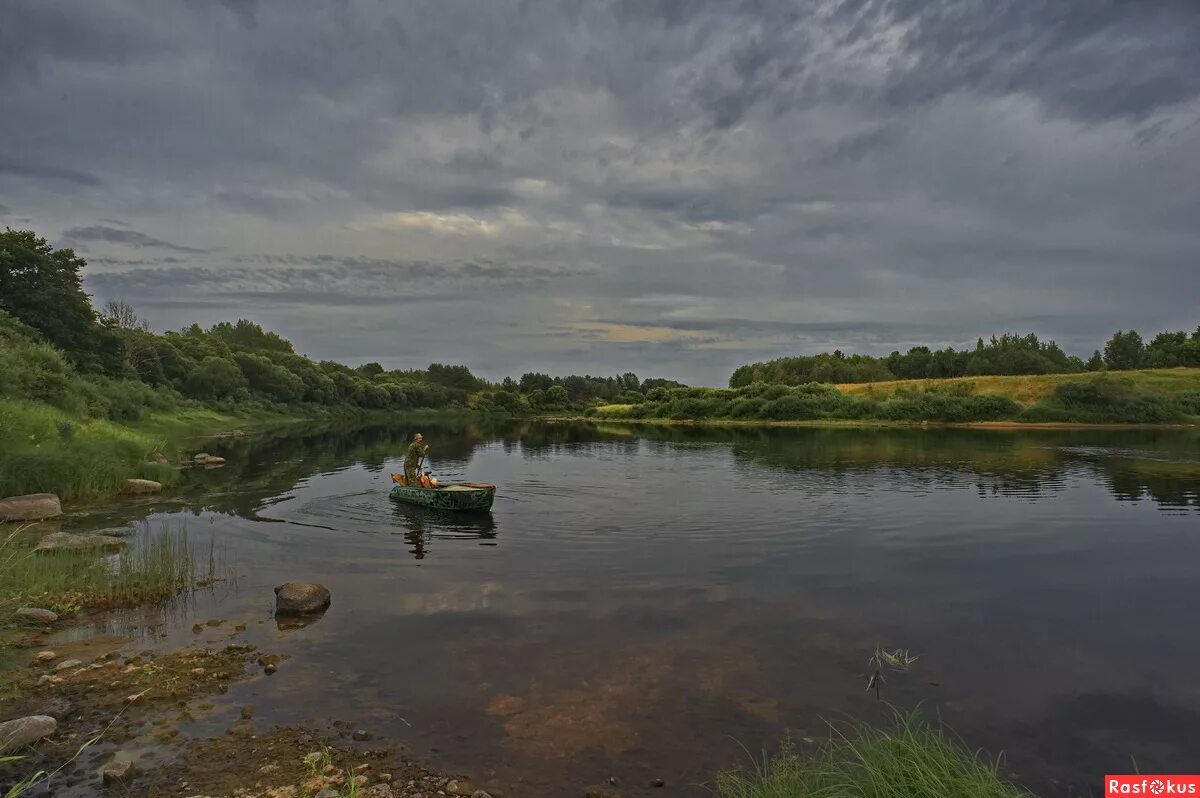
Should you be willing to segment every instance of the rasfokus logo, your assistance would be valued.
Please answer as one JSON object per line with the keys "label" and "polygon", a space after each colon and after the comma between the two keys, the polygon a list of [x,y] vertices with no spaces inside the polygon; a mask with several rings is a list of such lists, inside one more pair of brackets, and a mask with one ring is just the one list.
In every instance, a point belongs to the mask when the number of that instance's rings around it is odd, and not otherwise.
{"label": "rasfokus logo", "polygon": [[1200,775],[1105,775],[1105,798],[1117,796],[1200,796]]}

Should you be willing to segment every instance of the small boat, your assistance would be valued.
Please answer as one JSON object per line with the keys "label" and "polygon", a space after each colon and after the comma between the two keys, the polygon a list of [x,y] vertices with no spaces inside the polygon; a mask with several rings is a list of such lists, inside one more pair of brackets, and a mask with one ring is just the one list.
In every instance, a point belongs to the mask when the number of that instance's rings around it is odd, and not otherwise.
{"label": "small boat", "polygon": [[397,484],[390,490],[390,499],[437,509],[459,511],[485,511],[491,508],[495,495],[496,485],[483,483],[454,483],[432,488],[406,486]]}

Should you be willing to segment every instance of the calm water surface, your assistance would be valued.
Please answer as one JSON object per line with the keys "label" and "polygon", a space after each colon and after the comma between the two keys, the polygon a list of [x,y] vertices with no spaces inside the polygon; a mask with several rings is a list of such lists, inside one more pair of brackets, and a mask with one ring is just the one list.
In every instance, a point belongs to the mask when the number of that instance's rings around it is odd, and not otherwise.
{"label": "calm water surface", "polygon": [[[881,720],[893,705],[942,718],[971,746],[1006,755],[1005,770],[1045,794],[1097,794],[1101,774],[1140,768],[1142,772],[1200,772],[1200,638],[1194,633],[1200,589],[1200,435],[1193,431],[747,430],[650,429],[575,424],[398,422],[390,427],[298,429],[203,445],[229,460],[224,469],[191,469],[175,496],[69,522],[74,530],[140,519],[186,525],[194,543],[213,541],[238,579],[167,613],[118,619],[119,628],[166,647],[195,640],[191,625],[213,617],[250,622],[249,639],[288,657],[277,676],[237,685],[188,733],[218,733],[248,703],[262,726],[336,717],[519,795],[571,795],[615,775],[634,796],[653,778],[664,778],[675,794],[703,794],[713,771],[780,741],[823,736],[827,719]],[[389,502],[389,471],[399,470],[407,435],[425,432],[436,476],[497,482],[494,511],[481,517],[453,517]],[[271,619],[273,585],[290,579],[320,581],[332,589],[334,605],[322,619],[301,629],[278,629]],[[878,645],[904,648],[921,657],[908,672],[889,675],[879,700],[865,689],[868,658]],[[228,631],[205,629],[214,642]]]}

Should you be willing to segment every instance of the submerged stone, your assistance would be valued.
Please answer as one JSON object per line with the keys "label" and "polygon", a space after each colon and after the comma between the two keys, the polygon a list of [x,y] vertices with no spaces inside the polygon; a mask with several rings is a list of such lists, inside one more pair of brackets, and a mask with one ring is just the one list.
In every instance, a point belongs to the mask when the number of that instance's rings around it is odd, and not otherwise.
{"label": "submerged stone", "polygon": [[59,616],[51,610],[42,608],[26,607],[21,607],[15,611],[15,615],[21,620],[32,623],[52,623],[58,620]]}
{"label": "submerged stone", "polygon": [[274,588],[276,599],[276,615],[309,614],[322,612],[331,605],[331,595],[329,590],[322,585],[316,583],[298,582],[289,582]]}
{"label": "submerged stone", "polygon": [[18,750],[48,736],[53,735],[57,728],[57,722],[53,717],[46,715],[34,715],[20,718],[0,723],[0,752],[5,752]]}
{"label": "submerged stone", "polygon": [[17,496],[0,499],[0,521],[33,521],[54,518],[62,515],[61,501],[57,495],[46,493]]}
{"label": "submerged stone", "polygon": [[126,480],[124,489],[126,493],[142,494],[147,493],[154,493],[162,490],[162,484],[152,480],[131,478]]}
{"label": "submerged stone", "polygon": [[125,546],[125,541],[116,537],[105,535],[75,534],[60,532],[55,532],[46,536],[39,541],[34,550],[39,552],[78,551],[115,549]]}

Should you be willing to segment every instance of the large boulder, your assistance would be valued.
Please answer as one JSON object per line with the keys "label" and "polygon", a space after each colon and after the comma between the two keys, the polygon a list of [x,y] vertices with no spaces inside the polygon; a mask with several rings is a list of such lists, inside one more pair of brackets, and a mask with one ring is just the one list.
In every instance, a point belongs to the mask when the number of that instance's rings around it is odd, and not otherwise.
{"label": "large boulder", "polygon": [[45,715],[37,715],[24,717],[0,723],[0,753],[18,750],[53,734],[57,727],[57,721],[52,717]]}
{"label": "large boulder", "polygon": [[55,532],[43,537],[34,548],[37,553],[58,552],[93,551],[117,549],[125,545],[125,541],[120,538],[106,535],[86,534],[76,534],[60,532]]}
{"label": "large boulder", "polygon": [[124,492],[129,493],[138,494],[155,493],[162,490],[162,484],[156,481],[141,479],[130,478],[125,481]]}
{"label": "large boulder", "polygon": [[41,493],[0,499],[0,521],[34,521],[57,517],[62,515],[61,502],[55,494]]}
{"label": "large boulder", "polygon": [[16,610],[15,615],[21,620],[32,623],[52,623],[57,621],[59,616],[52,611],[44,608],[22,607]]}
{"label": "large boulder", "polygon": [[289,582],[274,588],[276,599],[276,615],[302,615],[322,612],[331,605],[331,592],[321,584],[302,582]]}

